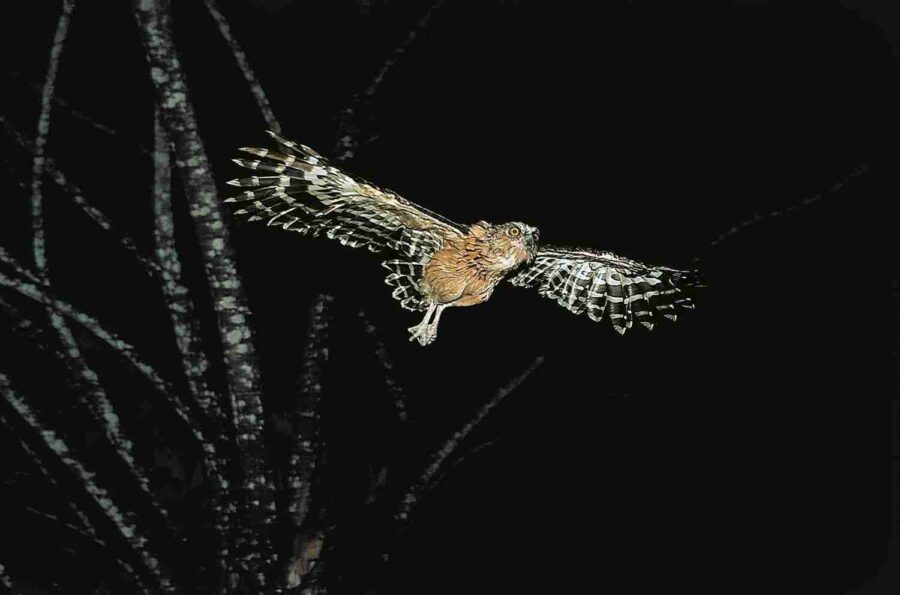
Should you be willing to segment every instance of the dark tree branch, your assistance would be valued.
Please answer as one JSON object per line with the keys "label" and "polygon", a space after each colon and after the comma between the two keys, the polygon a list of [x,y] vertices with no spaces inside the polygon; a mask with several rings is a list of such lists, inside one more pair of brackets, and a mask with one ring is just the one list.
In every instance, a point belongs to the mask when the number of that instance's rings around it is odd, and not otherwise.
{"label": "dark tree branch", "polygon": [[[51,48],[49,63],[43,88],[41,94],[41,106],[34,146],[31,187],[32,247],[37,276],[43,286],[49,287],[49,276],[47,267],[43,210],[43,196],[42,187],[45,162],[45,148],[49,135],[52,100],[61,57],[72,13],[75,5],[74,0],[63,0],[62,8]],[[97,380],[97,376],[87,365],[74,338],[66,325],[62,316],[48,309],[51,326],[55,329],[62,347],[59,351],[67,368],[88,393],[86,402],[94,404],[102,410],[111,411],[111,406]],[[114,414],[111,418],[117,426],[117,418]],[[113,427],[113,435],[118,436],[117,428]]]}
{"label": "dark tree branch", "polygon": [[42,185],[45,160],[45,147],[49,134],[52,99],[61,56],[69,26],[71,15],[75,5],[74,0],[63,0],[62,8],[51,49],[49,64],[41,96],[41,107],[34,147],[34,154],[32,166],[32,195],[31,200],[34,259],[42,277],[46,265],[43,220],[43,204]]}
{"label": "dark tree branch", "polygon": [[154,388],[169,401],[175,411],[204,443],[202,436],[187,409],[170,385],[160,376],[156,370],[142,359],[132,346],[106,329],[94,318],[78,310],[66,302],[57,298],[40,286],[36,277],[23,269],[0,246],[0,263],[9,266],[22,278],[14,279],[0,272],[0,286],[13,291],[36,302],[52,308],[56,313],[72,319],[110,347],[137,370],[141,372]]}
{"label": "dark tree branch", "polygon": [[458,447],[485,418],[488,414],[531,375],[546,359],[542,356],[537,356],[524,372],[511,380],[508,384],[500,389],[492,399],[481,408],[473,419],[467,423],[459,430],[431,457],[431,461],[416,483],[410,488],[402,498],[396,520],[401,523],[408,521],[410,515],[422,494],[428,491],[433,486],[433,480],[442,469],[449,458]]}
{"label": "dark tree branch", "polygon": [[36,456],[35,460],[51,459],[67,468],[104,517],[115,527],[118,537],[130,550],[141,564],[144,572],[151,577],[156,585],[164,592],[176,592],[181,591],[172,581],[167,572],[161,568],[156,554],[152,551],[148,540],[143,536],[132,515],[115,503],[106,490],[95,482],[93,473],[89,472],[80,461],[76,459],[64,441],[38,419],[25,400],[14,391],[6,375],[0,372],[0,395],[29,432],[28,440],[38,446],[44,454]]}
{"label": "dark tree branch", "polygon": [[250,65],[246,55],[237,41],[232,34],[229,24],[217,6],[215,0],[204,0],[208,10],[230,48],[248,84],[266,123],[270,130],[280,135],[282,131],[280,124],[275,116],[264,90],[258,81]]}
{"label": "dark tree branch", "polygon": [[[25,509],[48,518],[55,518],[65,526],[78,533],[99,546],[106,546],[106,542],[100,538],[88,516],[69,498],[63,498],[64,503],[73,515],[81,523],[81,528],[49,514],[27,507]],[[31,462],[50,485],[60,493],[64,493],[58,477],[47,468],[40,457],[24,441],[19,443]],[[143,584],[131,565],[109,549],[104,550],[115,558],[116,563],[124,570],[126,575],[133,579],[142,592],[151,593]],[[0,415],[0,421],[14,434],[15,430]],[[26,319],[21,321],[23,326],[30,327],[30,321]],[[0,306],[8,306],[5,302],[0,301]]]}
{"label": "dark tree branch", "polygon": [[111,554],[113,553],[108,549],[108,544],[94,535],[83,529],[55,515],[35,508],[30,506],[25,506],[24,509],[34,515],[59,526],[74,534],[78,535],[82,539],[89,542],[94,546]]}
{"label": "dark tree branch", "polygon": [[[293,439],[288,464],[288,471],[286,484],[288,492],[288,513],[294,527],[298,529],[302,527],[309,511],[311,479],[316,466],[319,423],[319,404],[322,392],[323,368],[329,357],[328,342],[332,314],[331,309],[334,298],[326,294],[318,294],[310,305],[307,339],[300,376],[300,394],[294,416]],[[301,552],[293,551],[290,563]]]}
{"label": "dark tree branch", "polygon": [[[168,514],[150,490],[147,474],[134,457],[131,441],[123,436],[117,413],[99,382],[98,376],[87,364],[74,337],[66,324],[63,316],[52,307],[48,305],[48,314],[50,322],[58,337],[59,347],[50,347],[67,369],[75,393],[80,404],[87,409],[109,443],[125,466],[131,478],[144,495],[150,507],[165,519],[170,531],[174,532],[174,526],[168,523]],[[49,277],[46,256],[43,216],[43,199],[42,186],[45,163],[45,149],[50,129],[52,100],[62,52],[75,0],[64,0],[53,43],[45,82],[41,95],[41,107],[34,147],[32,170],[31,204],[33,233],[32,246],[38,280],[45,288],[49,288]]]}
{"label": "dark tree branch", "polygon": [[[28,457],[31,462],[54,489],[61,490],[61,486],[57,477],[46,467],[42,461],[28,446],[25,442],[19,443],[29,456]],[[72,500],[67,498],[64,501],[67,507],[80,522],[84,533],[94,539],[99,541],[99,537],[93,525],[88,517]],[[14,434],[15,430],[4,420],[3,421],[7,428]]]}
{"label": "dark tree branch", "polygon": [[342,162],[353,158],[359,146],[360,125],[359,120],[360,111],[368,107],[383,81],[390,71],[395,65],[414,44],[419,36],[427,27],[432,18],[445,4],[445,0],[437,0],[409,33],[401,45],[397,46],[391,53],[383,65],[376,73],[366,88],[360,93],[354,94],[350,105],[340,112],[336,136],[337,141],[335,161]]}
{"label": "dark tree branch", "polygon": [[176,156],[176,164],[180,171],[211,291],[223,349],[235,431],[242,472],[241,487],[245,496],[246,524],[237,528],[232,559],[240,564],[249,583],[258,588],[265,586],[265,573],[272,561],[269,528],[274,515],[273,487],[270,470],[266,464],[263,437],[264,414],[260,393],[260,379],[249,318],[250,314],[240,279],[235,267],[230,240],[203,142],[200,136],[187,85],[175,48],[172,32],[169,1],[164,0],[137,0],[135,13],[146,54],[161,116]]}
{"label": "dark tree branch", "polygon": [[[97,121],[92,117],[78,110],[54,93],[51,99],[52,103],[62,108],[74,118],[84,122],[93,128],[107,135],[114,136],[117,134],[115,130]],[[11,71],[6,74],[11,78],[22,81],[26,86],[39,92],[43,92],[43,86],[35,82],[27,80],[24,76],[15,71]]]}
{"label": "dark tree branch", "polygon": [[[63,172],[56,167],[54,158],[45,155],[44,160],[44,171],[71,199],[91,220],[106,232],[118,238],[119,243],[125,250],[130,255],[142,265],[145,272],[149,276],[154,277],[159,274],[156,264],[139,250],[130,236],[118,232],[109,218],[103,213],[89,204],[78,186],[70,182]],[[0,123],[7,133],[11,137],[24,149],[35,152],[35,143],[30,141],[7,120],[4,116],[0,115]]]}
{"label": "dark tree branch", "polygon": [[216,450],[210,450],[204,446],[208,466],[207,475],[212,484],[211,510],[214,518],[213,525],[218,541],[217,561],[220,571],[228,573],[228,516],[234,512],[230,505],[231,491],[222,474],[229,464],[223,453],[229,441],[225,433],[226,420],[219,403],[219,398],[209,386],[206,379],[210,366],[202,345],[188,290],[181,281],[181,264],[177,253],[171,191],[172,180],[169,143],[157,113],[154,123],[154,210],[155,220],[154,233],[156,248],[154,254],[160,275],[160,284],[166,299],[183,368],[190,392],[207,420],[216,441]]}
{"label": "dark tree branch", "polygon": [[206,377],[211,367],[202,346],[197,322],[188,290],[181,279],[181,265],[176,248],[174,219],[172,209],[171,185],[172,181],[168,139],[157,117],[155,122],[154,179],[154,214],[155,218],[154,235],[156,246],[154,256],[160,275],[160,283],[165,296],[189,388],[194,398],[208,419],[220,425],[220,430],[224,431],[224,415],[219,404],[219,398],[207,383]]}
{"label": "dark tree branch", "polygon": [[326,294],[319,294],[314,299],[310,307],[307,340],[300,377],[300,388],[301,396],[298,400],[294,421],[294,439],[289,460],[287,483],[289,491],[289,513],[295,527],[301,527],[308,511],[310,488],[310,479],[315,468],[316,458],[316,445],[318,433],[319,403],[322,391],[323,366],[327,362],[329,353],[327,345],[330,325],[332,316],[331,308],[334,298]]}
{"label": "dark tree branch", "polygon": [[[163,519],[170,534],[177,536],[181,534],[170,521],[168,512],[151,491],[147,471],[134,458],[131,440],[123,435],[118,416],[104,391],[94,392],[69,370],[69,384],[76,396],[78,403],[88,411],[107,442],[113,449],[127,470],[129,477],[145,496],[147,505]],[[68,356],[56,341],[38,325],[19,312],[16,308],[0,299],[0,306],[7,311],[14,322],[14,332],[29,341],[42,351],[54,356],[65,366]]]}
{"label": "dark tree branch", "polygon": [[13,592],[14,586],[10,578],[7,573],[5,568],[3,564],[0,564],[0,586],[1,586],[7,589],[11,592]]}
{"label": "dark tree branch", "polygon": [[406,394],[403,388],[393,377],[393,369],[394,365],[374,323],[370,320],[365,310],[361,310],[358,314],[363,324],[366,333],[372,341],[375,354],[381,366],[384,381],[398,417],[403,422],[407,421],[406,400]]}
{"label": "dark tree branch", "polygon": [[[857,166],[853,171],[827,190],[813,196],[807,197],[784,208],[775,210],[764,214],[755,213],[750,217],[739,222],[727,230],[721,233],[707,245],[706,251],[717,247],[722,243],[745,231],[759,223],[790,214],[818,202],[827,196],[837,193],[847,184],[862,176],[870,171],[869,167],[864,163]],[[696,264],[702,261],[701,255],[695,255],[691,261]]]}
{"label": "dark tree branch", "polygon": [[[0,247],[0,263],[5,264],[26,279],[11,279],[0,272],[0,287],[7,287],[26,297],[52,308],[58,314],[64,315],[76,321],[99,339],[111,347],[116,353],[144,375],[164,398],[176,415],[181,418],[196,441],[202,448],[205,472],[212,485],[213,494],[210,505],[214,516],[214,528],[221,541],[220,561],[224,557],[227,517],[236,513],[233,505],[222,504],[222,497],[229,494],[229,483],[223,476],[223,469],[227,461],[218,456],[216,445],[206,439],[199,420],[206,419],[202,412],[192,414],[177,394],[151,366],[145,363],[130,345],[102,327],[97,321],[39,288],[36,277],[23,269]],[[23,316],[21,325],[27,322]]]}
{"label": "dark tree branch", "polygon": [[473,458],[480,453],[494,446],[500,442],[503,438],[499,437],[482,443],[461,454],[454,460],[452,464],[446,465],[444,470],[436,474],[429,485],[437,485],[446,475],[465,463],[467,461]]}
{"label": "dark tree branch", "polygon": [[[25,506],[26,511],[67,531],[78,536],[83,542],[87,542],[99,551],[113,559],[116,565],[120,567],[124,574],[137,581],[140,579],[134,572],[134,568],[111,548],[107,542],[101,539],[91,530],[85,530],[53,514],[39,510],[30,506]],[[138,585],[146,592],[146,588],[139,581]],[[52,478],[48,477],[54,486],[58,485]],[[84,551],[79,547],[79,552]]]}

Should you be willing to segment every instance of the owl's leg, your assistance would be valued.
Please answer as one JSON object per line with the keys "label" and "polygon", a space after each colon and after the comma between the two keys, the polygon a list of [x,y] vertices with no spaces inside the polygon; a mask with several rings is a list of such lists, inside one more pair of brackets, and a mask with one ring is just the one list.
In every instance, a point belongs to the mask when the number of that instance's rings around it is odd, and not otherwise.
{"label": "owl's leg", "polygon": [[429,333],[432,341],[436,339],[439,320],[443,311],[448,305],[438,305],[436,311],[435,315],[432,321],[429,326]]}
{"label": "owl's leg", "polygon": [[410,341],[417,340],[422,346],[426,345],[432,341],[433,337],[429,337],[429,321],[436,309],[440,308],[436,305],[432,304],[429,307],[423,319],[419,324],[408,329],[411,335],[410,337]]}

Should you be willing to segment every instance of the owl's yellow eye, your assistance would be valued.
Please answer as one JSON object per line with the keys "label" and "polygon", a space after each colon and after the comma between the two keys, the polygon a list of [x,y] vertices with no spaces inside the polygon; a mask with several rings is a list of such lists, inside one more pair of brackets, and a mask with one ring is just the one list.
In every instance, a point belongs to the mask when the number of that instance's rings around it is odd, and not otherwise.
{"label": "owl's yellow eye", "polygon": [[517,227],[513,226],[508,230],[508,234],[513,237],[517,237],[521,234],[521,230]]}

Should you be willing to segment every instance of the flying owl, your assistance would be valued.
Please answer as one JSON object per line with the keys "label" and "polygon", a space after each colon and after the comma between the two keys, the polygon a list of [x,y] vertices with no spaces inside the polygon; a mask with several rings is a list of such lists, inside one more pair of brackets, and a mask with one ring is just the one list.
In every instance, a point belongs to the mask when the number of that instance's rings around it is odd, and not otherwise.
{"label": "flying owl", "polygon": [[694,308],[691,300],[681,289],[700,285],[696,272],[646,265],[604,251],[540,246],[538,229],[518,221],[496,225],[481,221],[468,225],[458,224],[334,166],[310,148],[269,133],[279,146],[279,151],[260,148],[240,148],[253,157],[233,159],[238,165],[266,174],[231,180],[228,184],[246,189],[240,194],[225,200],[241,204],[234,214],[247,215],[249,221],[266,220],[268,225],[315,236],[322,234],[343,244],[391,254],[381,264],[390,271],[384,282],[393,287],[392,295],[404,309],[426,312],[421,322],[409,329],[411,339],[424,346],[434,342],[442,312],[448,307],[471,306],[487,301],[502,279],[521,287],[532,287],[575,314],[585,313],[591,320],[600,321],[605,315],[621,335],[636,321],[651,330],[658,316],[675,320],[679,308]]}

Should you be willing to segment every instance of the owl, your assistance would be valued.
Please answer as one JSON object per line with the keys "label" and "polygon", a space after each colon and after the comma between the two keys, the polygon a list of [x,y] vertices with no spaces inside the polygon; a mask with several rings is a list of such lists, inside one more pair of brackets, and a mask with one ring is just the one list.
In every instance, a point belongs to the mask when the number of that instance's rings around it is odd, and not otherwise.
{"label": "owl", "polygon": [[435,341],[442,312],[449,307],[471,306],[487,301],[503,279],[515,286],[532,287],[574,314],[585,314],[593,321],[609,320],[613,328],[622,335],[637,322],[651,330],[659,317],[675,320],[680,309],[693,307],[692,299],[681,290],[700,285],[696,272],[642,264],[608,252],[541,245],[537,228],[521,222],[494,224],[482,221],[467,225],[458,224],[338,168],[310,148],[269,133],[277,145],[277,150],[247,147],[239,149],[250,156],[233,162],[260,174],[227,182],[245,190],[225,201],[239,204],[235,214],[310,236],[324,236],[344,244],[390,255],[381,263],[389,272],[385,279],[402,308],[426,313],[420,323],[410,328],[410,340],[425,346]]}

